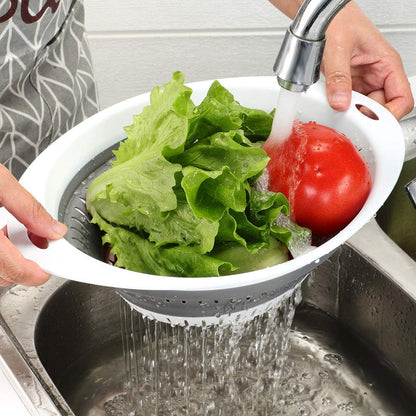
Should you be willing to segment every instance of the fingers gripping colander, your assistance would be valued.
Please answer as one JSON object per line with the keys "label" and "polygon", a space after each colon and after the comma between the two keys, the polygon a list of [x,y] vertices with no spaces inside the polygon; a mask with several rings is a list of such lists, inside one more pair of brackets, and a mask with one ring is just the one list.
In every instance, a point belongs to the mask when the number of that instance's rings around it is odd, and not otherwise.
{"label": "fingers gripping colander", "polygon": [[[301,283],[308,273],[371,219],[389,195],[400,173],[404,157],[404,140],[400,126],[387,110],[368,98],[354,93],[350,110],[341,113],[333,111],[328,106],[323,83],[317,83],[304,94],[299,105],[298,118],[305,121],[314,120],[344,133],[357,145],[369,165],[373,181],[370,194],[363,208],[353,221],[330,240],[313,250],[285,263],[253,272],[221,277],[188,278],[150,275],[117,268],[102,262],[101,239],[98,229],[90,223],[85,207],[85,193],[91,179],[107,168],[112,150],[125,136],[123,127],[131,124],[133,114],[138,114],[149,101],[149,94],[141,95],[108,108],[80,124],[56,141],[36,159],[21,178],[21,182],[45,207],[51,214],[68,225],[69,230],[65,239],[51,242],[46,250],[39,249],[30,242],[25,228],[12,217],[8,217],[8,230],[10,239],[26,257],[35,261],[51,274],[77,281],[112,287],[136,309],[149,316],[167,323],[197,325],[240,319],[262,313]],[[219,80],[242,105],[271,111],[277,103],[278,87],[274,77],[250,77]],[[192,98],[197,105],[205,95],[212,81],[206,81],[188,85],[194,90]],[[367,118],[355,106],[365,106],[378,116],[378,120]]]}

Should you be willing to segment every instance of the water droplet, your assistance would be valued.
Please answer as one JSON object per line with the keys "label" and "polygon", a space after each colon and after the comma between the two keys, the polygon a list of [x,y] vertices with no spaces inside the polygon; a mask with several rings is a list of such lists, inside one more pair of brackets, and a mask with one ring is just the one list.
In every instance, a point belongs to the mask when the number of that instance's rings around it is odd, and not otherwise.
{"label": "water droplet", "polygon": [[327,406],[329,406],[332,402],[332,400],[328,397],[323,397],[322,400],[322,405]]}
{"label": "water droplet", "polygon": [[351,402],[347,402],[349,403],[341,403],[336,406],[341,410],[345,411],[346,412],[351,412],[354,408],[354,404]]}
{"label": "water droplet", "polygon": [[324,356],[324,360],[334,365],[336,365],[338,366],[342,364],[343,360],[342,356],[338,355],[340,354],[335,354],[329,353]]}
{"label": "water droplet", "polygon": [[307,408],[301,408],[299,411],[299,415],[302,416],[310,416],[311,414],[310,410]]}

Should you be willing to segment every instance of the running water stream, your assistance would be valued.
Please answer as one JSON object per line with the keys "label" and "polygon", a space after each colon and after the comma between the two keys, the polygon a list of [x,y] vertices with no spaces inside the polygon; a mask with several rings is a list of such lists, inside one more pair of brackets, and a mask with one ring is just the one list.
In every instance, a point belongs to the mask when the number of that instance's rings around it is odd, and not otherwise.
{"label": "running water stream", "polygon": [[284,142],[291,134],[294,120],[295,120],[301,93],[291,91],[281,88],[278,95],[277,104],[272,126],[271,132],[267,141],[269,142],[278,143]]}
{"label": "running water stream", "polygon": [[112,407],[112,415],[156,416],[171,415],[209,416],[248,415],[252,416],[278,415],[277,410],[283,398],[279,387],[289,345],[289,334],[296,307],[300,300],[300,288],[285,296],[281,303],[263,315],[245,322],[235,322],[231,324],[196,327],[172,326],[144,318],[126,304],[122,305],[123,336],[124,354],[127,373],[127,395],[118,403],[109,403]]}
{"label": "running water stream", "polygon": [[[279,92],[276,109],[270,134],[263,147],[267,152],[271,151],[275,158],[274,163],[278,165],[279,172],[285,176],[288,180],[290,192],[286,196],[290,204],[293,204],[294,196],[301,179],[301,168],[306,149],[307,137],[300,122],[296,118],[301,93],[291,91],[281,88]],[[297,257],[313,249],[312,242],[312,235],[308,230],[297,227],[290,218],[282,214],[276,219],[276,224],[288,229],[292,232],[292,238],[288,244],[289,250],[293,257]],[[255,184],[257,188],[264,192],[269,189],[269,172],[266,167],[263,174]],[[297,147],[292,147],[289,142],[289,146],[281,146],[284,142],[288,140],[293,132],[297,138],[291,141],[297,143]],[[294,151],[294,157],[287,157],[281,153],[290,151]],[[278,152],[273,151],[278,147]]]}

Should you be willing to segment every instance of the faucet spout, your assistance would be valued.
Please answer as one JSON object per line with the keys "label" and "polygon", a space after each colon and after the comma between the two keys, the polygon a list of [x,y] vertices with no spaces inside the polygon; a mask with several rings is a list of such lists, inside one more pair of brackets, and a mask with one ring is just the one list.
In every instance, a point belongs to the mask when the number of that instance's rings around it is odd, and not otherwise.
{"label": "faucet spout", "polygon": [[276,74],[280,86],[288,90],[296,92],[301,92],[306,90],[319,79],[320,68],[326,39],[326,31],[330,23],[335,16],[350,0],[305,0],[301,6],[296,16],[291,25],[288,29],[273,68]]}
{"label": "faucet spout", "polygon": [[416,209],[416,178],[412,180],[405,186],[405,188],[406,190],[410,199]]}

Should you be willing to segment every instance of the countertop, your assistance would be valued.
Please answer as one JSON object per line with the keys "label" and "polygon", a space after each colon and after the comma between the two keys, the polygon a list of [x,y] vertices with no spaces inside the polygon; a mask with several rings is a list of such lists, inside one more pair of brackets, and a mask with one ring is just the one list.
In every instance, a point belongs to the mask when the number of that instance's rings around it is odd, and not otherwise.
{"label": "countertop", "polygon": [[0,414],[6,416],[33,416],[34,414],[30,412],[23,402],[22,397],[23,392],[18,391],[19,389],[17,383],[13,383],[13,376],[10,371],[7,365],[0,356]]}
{"label": "countertop", "polygon": [[[24,396],[24,392],[20,391],[18,384],[13,381],[13,374],[1,356],[0,357],[0,415],[15,416],[28,416],[35,415],[29,411],[22,399]],[[2,229],[6,223],[5,218],[5,212],[4,208],[0,208],[0,229]]]}

